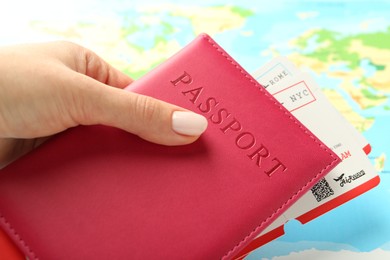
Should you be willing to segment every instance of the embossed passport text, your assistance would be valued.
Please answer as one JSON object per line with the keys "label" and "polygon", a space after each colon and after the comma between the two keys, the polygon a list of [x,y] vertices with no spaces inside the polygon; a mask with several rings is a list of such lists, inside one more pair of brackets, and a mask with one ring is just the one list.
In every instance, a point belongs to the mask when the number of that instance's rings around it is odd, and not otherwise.
{"label": "embossed passport text", "polygon": [[199,140],[188,146],[168,147],[149,143],[133,135],[120,130],[102,126],[77,127],[64,132],[24,157],[0,171],[0,222],[2,227],[30,259],[230,259],[234,256],[322,177],[339,163],[340,159],[298,121],[269,94],[217,44],[208,36],[203,34],[165,62],[131,85],[127,90],[154,97],[175,104],[204,115],[209,121],[209,127]]}

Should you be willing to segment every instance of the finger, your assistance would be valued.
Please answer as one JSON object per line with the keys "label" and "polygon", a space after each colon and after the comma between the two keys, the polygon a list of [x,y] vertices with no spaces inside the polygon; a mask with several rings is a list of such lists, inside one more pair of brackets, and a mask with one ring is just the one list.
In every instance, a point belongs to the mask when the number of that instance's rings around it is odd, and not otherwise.
{"label": "finger", "polygon": [[133,81],[130,77],[113,67],[104,60],[102,59],[96,54],[90,50],[79,46],[74,47],[76,53],[75,54],[76,62],[78,63],[76,71],[80,73],[90,77],[98,81],[107,85],[119,88],[123,88],[129,85]]}
{"label": "finger", "polygon": [[33,44],[29,45],[29,49],[34,51],[35,55],[39,55],[51,59],[55,57],[57,62],[64,65],[72,70],[87,76],[112,87],[123,88],[129,85],[133,81],[130,77],[116,69],[109,64],[92,51],[77,44],[66,41],[59,41],[40,44]]}
{"label": "finger", "polygon": [[73,104],[69,106],[74,108],[72,118],[78,120],[77,123],[86,125],[97,124],[102,124],[116,127],[137,135],[144,139],[155,143],[167,145],[179,145],[191,143],[197,139],[205,130],[207,126],[207,120],[202,116],[165,102],[150,97],[137,94],[116,88],[112,88],[87,77],[80,77],[77,81],[77,86],[69,89],[76,89],[79,91],[72,99]]}

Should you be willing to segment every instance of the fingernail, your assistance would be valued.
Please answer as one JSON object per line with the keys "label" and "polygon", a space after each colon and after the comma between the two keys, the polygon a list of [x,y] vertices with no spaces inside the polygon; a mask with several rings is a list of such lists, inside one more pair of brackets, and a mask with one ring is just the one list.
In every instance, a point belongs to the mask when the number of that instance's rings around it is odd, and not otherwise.
{"label": "fingernail", "polygon": [[179,134],[193,136],[197,136],[201,134],[206,130],[207,126],[207,119],[201,115],[192,112],[182,111],[175,111],[172,115],[172,128],[175,132]]}

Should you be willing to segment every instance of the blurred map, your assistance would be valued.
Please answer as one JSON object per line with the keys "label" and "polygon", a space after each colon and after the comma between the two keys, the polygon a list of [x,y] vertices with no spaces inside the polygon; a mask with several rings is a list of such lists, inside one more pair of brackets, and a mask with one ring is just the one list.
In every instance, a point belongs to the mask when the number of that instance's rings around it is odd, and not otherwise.
{"label": "blurred map", "polygon": [[380,173],[381,183],[375,189],[304,225],[292,221],[285,226],[286,235],[251,253],[246,259],[367,259],[390,259],[390,164],[386,161],[390,153],[390,1],[283,1],[279,0],[260,2],[246,0],[236,1],[205,0],[191,1],[155,1],[95,0],[77,1],[73,0],[61,1],[20,1],[4,2],[0,9],[0,45],[55,40],[68,40],[76,42],[93,50],[116,67],[134,78],[139,77],[172,55],[202,31],[209,34],[248,71],[252,72],[275,56],[284,55],[302,69],[312,74],[330,100],[340,111],[371,143],[372,149],[369,157]]}

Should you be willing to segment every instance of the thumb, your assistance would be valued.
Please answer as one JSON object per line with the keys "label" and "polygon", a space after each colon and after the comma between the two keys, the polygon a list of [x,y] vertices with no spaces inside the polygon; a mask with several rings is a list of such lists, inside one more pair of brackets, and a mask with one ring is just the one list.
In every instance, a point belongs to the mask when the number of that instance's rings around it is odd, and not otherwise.
{"label": "thumb", "polygon": [[[164,102],[154,98],[115,88],[109,86],[94,80],[88,77],[82,79],[88,82],[77,96],[77,100],[73,117],[81,124],[89,125],[94,124],[102,124],[116,127],[137,135],[145,140],[156,143],[166,145],[181,145],[194,142],[207,128],[207,119],[200,115],[171,104]],[[79,84],[80,87],[85,84]]]}

